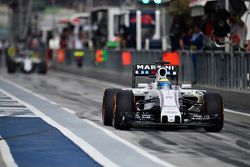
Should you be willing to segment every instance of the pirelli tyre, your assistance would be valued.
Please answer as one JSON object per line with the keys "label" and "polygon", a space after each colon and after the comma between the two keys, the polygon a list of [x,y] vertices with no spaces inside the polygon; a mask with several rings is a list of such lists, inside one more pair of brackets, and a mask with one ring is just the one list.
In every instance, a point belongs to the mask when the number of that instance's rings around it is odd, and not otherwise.
{"label": "pirelli tyre", "polygon": [[38,73],[42,74],[46,74],[47,72],[47,66],[46,62],[41,62],[41,63],[37,65],[38,70],[37,68],[38,72]]}
{"label": "pirelli tyre", "polygon": [[109,88],[104,91],[103,99],[102,112],[102,118],[104,125],[108,126],[112,126],[113,122],[114,104],[114,97],[116,93],[120,89]]}
{"label": "pirelli tyre", "polygon": [[133,117],[133,115],[135,108],[135,100],[133,92],[128,90],[120,90],[116,93],[115,97],[114,120],[114,127],[117,129],[125,130],[129,130],[131,126],[131,122]]}
{"label": "pirelli tyre", "polygon": [[224,125],[224,109],[222,97],[219,94],[215,93],[208,93],[206,94],[205,95],[205,112],[210,115],[210,120],[212,124],[212,126],[205,127],[205,130],[208,132],[218,132],[222,130]]}
{"label": "pirelli tyre", "polygon": [[15,62],[11,60],[7,60],[7,72],[10,73],[15,73],[16,69],[16,63]]}

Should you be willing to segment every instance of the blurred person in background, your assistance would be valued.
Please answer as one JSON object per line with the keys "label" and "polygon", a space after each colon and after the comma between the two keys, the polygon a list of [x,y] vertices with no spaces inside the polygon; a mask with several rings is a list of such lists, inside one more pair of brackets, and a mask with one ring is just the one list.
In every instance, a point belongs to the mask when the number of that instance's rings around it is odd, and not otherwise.
{"label": "blurred person in background", "polygon": [[169,33],[170,33],[171,50],[174,51],[181,49],[180,43],[181,37],[181,35],[185,32],[186,26],[186,25],[183,19],[180,15],[177,15],[174,19]]}
{"label": "blurred person in background", "polygon": [[33,35],[30,46],[33,50],[35,50],[39,48],[39,41],[37,36]]}
{"label": "blurred person in background", "polygon": [[80,50],[83,49],[83,43],[81,39],[80,38],[79,34],[77,35],[75,35],[74,38],[74,49]]}
{"label": "blurred person in background", "polygon": [[241,50],[239,49],[243,48],[243,42],[245,42],[246,41],[247,29],[246,25],[240,18],[236,16],[237,17],[232,17],[230,18],[231,30],[230,32],[231,36],[231,41],[233,49],[234,50]]}
{"label": "blurred person in background", "polygon": [[190,50],[191,46],[192,32],[192,28],[188,28],[185,32],[183,32],[180,41],[179,39],[180,47],[183,51],[184,50]]}
{"label": "blurred person in background", "polygon": [[193,31],[194,31],[192,35],[191,42],[191,50],[194,51],[196,51],[192,54],[192,58],[194,70],[194,79],[193,83],[195,84],[197,81],[197,53],[195,52],[200,51],[204,50],[203,49],[203,33],[200,28],[198,24],[195,24],[194,27]]}
{"label": "blurred person in background", "polygon": [[191,50],[194,51],[199,51],[203,49],[203,33],[200,28],[199,25],[195,24],[197,25],[194,25],[193,34],[192,33],[191,44]]}
{"label": "blurred person in background", "polygon": [[66,33],[67,35],[67,49],[74,49],[75,45],[74,47],[74,39],[75,39],[74,35],[73,31],[74,33],[74,26],[70,24],[68,28]]}
{"label": "blurred person in background", "polygon": [[126,25],[121,25],[119,29],[120,30],[121,38],[121,48],[126,48],[127,46],[127,45],[129,38],[130,34],[129,29]]}

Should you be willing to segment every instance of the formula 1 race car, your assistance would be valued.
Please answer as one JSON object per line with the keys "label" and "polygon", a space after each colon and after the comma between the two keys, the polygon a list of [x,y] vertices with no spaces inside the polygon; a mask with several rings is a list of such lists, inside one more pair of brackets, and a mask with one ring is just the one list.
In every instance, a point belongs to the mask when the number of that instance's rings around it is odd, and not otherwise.
{"label": "formula 1 race car", "polygon": [[[104,125],[109,126],[113,126],[117,129],[129,130],[132,127],[156,126],[165,127],[173,126],[180,127],[204,127],[205,130],[209,132],[218,132],[223,129],[224,121],[224,110],[222,97],[216,93],[209,93],[204,90],[195,90],[191,89],[191,85],[178,85],[178,67],[169,65],[165,62],[161,62],[154,64],[138,64],[133,66],[132,88],[124,89],[120,89],[110,88],[105,90],[103,98],[102,113],[102,117]],[[153,78],[153,81],[148,83],[138,83],[138,87],[135,89],[136,76],[141,76],[151,78]],[[170,83],[170,78],[171,80],[174,84]]]}
{"label": "formula 1 race car", "polygon": [[15,56],[7,56],[6,60],[7,72],[10,73],[14,73],[18,70],[23,72],[26,73],[30,73],[35,71],[42,74],[46,74],[47,72],[47,65],[45,60],[41,56],[38,52],[35,52],[31,50],[21,50],[20,53]]}

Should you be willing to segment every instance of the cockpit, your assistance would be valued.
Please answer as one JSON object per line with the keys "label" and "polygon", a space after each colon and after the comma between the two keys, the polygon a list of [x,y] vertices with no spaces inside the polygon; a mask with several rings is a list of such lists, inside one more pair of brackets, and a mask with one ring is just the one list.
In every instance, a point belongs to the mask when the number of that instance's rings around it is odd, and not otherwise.
{"label": "cockpit", "polygon": [[158,81],[158,86],[157,84],[158,88],[159,89],[171,89],[171,83],[167,78],[163,78]]}

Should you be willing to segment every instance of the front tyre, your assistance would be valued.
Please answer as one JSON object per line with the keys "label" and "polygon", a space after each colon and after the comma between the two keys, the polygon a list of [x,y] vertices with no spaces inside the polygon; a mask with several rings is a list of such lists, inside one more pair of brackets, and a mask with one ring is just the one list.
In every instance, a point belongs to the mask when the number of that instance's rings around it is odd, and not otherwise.
{"label": "front tyre", "polygon": [[111,88],[110,89],[106,89],[104,92],[103,98],[102,113],[102,118],[104,125],[108,126],[112,126],[113,121],[114,105],[114,97],[116,93],[119,89],[115,89]]}
{"label": "front tyre", "polygon": [[133,92],[128,90],[121,90],[117,92],[115,96],[115,101],[114,120],[114,127],[117,129],[125,130],[129,130],[131,126],[131,120],[133,118],[133,114],[135,110],[135,100]]}
{"label": "front tyre", "polygon": [[218,132],[222,130],[224,125],[224,110],[222,97],[219,94],[215,93],[207,93],[204,98],[205,102],[205,111],[210,117],[210,119],[212,126],[205,127],[205,130],[208,132]]}

